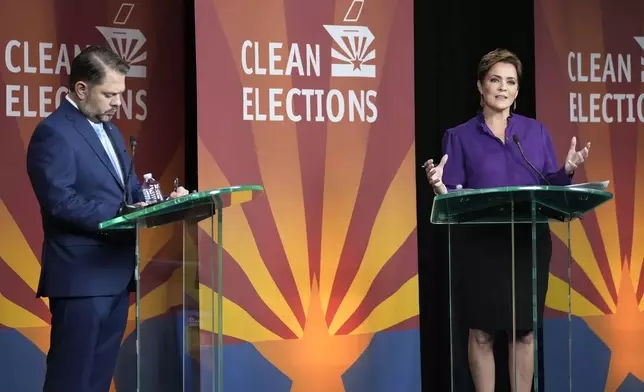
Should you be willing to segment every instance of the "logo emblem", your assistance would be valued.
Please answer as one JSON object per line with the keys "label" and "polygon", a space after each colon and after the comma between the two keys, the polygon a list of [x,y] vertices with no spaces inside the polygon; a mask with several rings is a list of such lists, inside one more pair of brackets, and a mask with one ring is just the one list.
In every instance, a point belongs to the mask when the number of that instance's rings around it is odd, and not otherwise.
{"label": "logo emblem", "polygon": [[[111,49],[117,53],[130,64],[130,68],[127,77],[146,78],[146,66],[139,64],[147,59],[147,51],[140,52],[142,47],[147,40],[141,31],[137,29],[133,29],[112,27],[96,26],[96,27],[106,40]],[[134,3],[123,3],[119,9],[113,23],[115,25],[125,25],[134,7]]]}
{"label": "logo emblem", "polygon": [[[376,78],[376,66],[368,63],[375,59],[376,54],[375,49],[370,49],[375,37],[368,27],[364,26],[336,25],[324,25],[324,27],[336,43],[339,50],[334,47],[330,50],[332,58],[338,61],[332,63],[331,68],[331,75],[334,77],[353,77]],[[364,4],[364,0],[353,0],[344,18],[344,22],[357,22],[360,16]]]}
{"label": "logo emblem", "polygon": [[643,50],[644,50],[644,36],[642,37],[634,37],[635,41],[636,40]]}
{"label": "logo emblem", "polygon": [[[644,50],[644,36],[640,37],[634,37],[634,38],[638,43],[643,50]],[[641,67],[642,65],[641,77],[640,82],[643,82],[644,84],[644,56],[642,56],[641,59]]]}

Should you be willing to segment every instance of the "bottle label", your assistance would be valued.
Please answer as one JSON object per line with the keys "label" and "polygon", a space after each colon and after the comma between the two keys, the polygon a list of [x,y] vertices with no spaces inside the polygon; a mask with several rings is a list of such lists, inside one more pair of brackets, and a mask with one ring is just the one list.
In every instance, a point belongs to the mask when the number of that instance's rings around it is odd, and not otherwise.
{"label": "bottle label", "polygon": [[144,200],[146,203],[150,203],[151,201],[151,197],[149,189],[144,188],[143,190],[142,188],[143,197],[144,195]]}
{"label": "bottle label", "polygon": [[160,184],[152,179],[148,179],[143,183],[142,187],[142,191],[144,198],[146,202],[152,204],[157,203],[163,201],[163,197],[161,193]]}

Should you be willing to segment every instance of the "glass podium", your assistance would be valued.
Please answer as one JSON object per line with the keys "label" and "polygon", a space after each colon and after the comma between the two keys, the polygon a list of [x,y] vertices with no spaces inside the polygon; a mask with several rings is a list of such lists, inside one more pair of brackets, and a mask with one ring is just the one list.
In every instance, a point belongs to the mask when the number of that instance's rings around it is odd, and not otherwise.
{"label": "glass podium", "polygon": [[[508,248],[511,249],[507,267],[511,282],[509,292],[511,305],[507,312],[512,316],[512,326],[508,338],[512,352],[509,367],[516,381],[516,339],[517,335],[516,318],[517,310],[516,295],[515,233],[520,229],[531,228],[531,275],[532,331],[538,331],[541,324],[537,312],[537,262],[538,258],[537,233],[539,225],[558,222],[567,225],[568,241],[568,282],[568,308],[567,312],[568,322],[568,370],[567,385],[558,386],[559,390],[572,390],[571,271],[570,223],[608,201],[613,197],[600,182],[569,186],[538,186],[506,187],[472,190],[459,190],[434,197],[431,215],[431,224],[447,225],[448,248],[449,310],[451,390],[455,391],[454,361],[455,355],[454,351],[455,337],[463,335],[462,328],[457,330],[454,320],[462,317],[459,307],[454,301],[458,293],[454,290],[460,276],[468,273],[461,268],[455,270],[454,262],[459,262],[453,257],[467,247],[468,243],[457,243],[459,237],[454,235],[466,225],[475,230],[493,227],[488,225],[500,224],[509,226]],[[535,332],[533,336],[534,348],[534,361],[533,392],[544,391],[544,386],[539,384],[539,334]],[[497,379],[497,383],[505,381]]]}
{"label": "glass podium", "polygon": [[[127,332],[134,333],[136,358],[136,392],[191,391],[223,391],[223,247],[223,213],[226,208],[251,201],[263,192],[263,187],[258,185],[241,185],[194,193],[137,210],[101,223],[98,228],[103,231],[136,230],[136,258],[134,275],[135,291],[135,303],[130,308]],[[173,239],[181,240],[173,248],[170,243]],[[166,256],[155,257],[159,250]],[[134,384],[131,376],[127,384]]]}

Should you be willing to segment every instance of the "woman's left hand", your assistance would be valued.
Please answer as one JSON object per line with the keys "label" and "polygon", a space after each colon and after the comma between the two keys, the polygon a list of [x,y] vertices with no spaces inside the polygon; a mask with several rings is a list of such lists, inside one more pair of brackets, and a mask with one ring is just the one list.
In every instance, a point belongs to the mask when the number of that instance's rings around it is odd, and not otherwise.
{"label": "woman's left hand", "polygon": [[576,137],[573,136],[570,147],[566,157],[565,166],[566,174],[571,175],[577,168],[577,167],[584,163],[588,157],[591,144],[589,141],[584,148],[576,152]]}

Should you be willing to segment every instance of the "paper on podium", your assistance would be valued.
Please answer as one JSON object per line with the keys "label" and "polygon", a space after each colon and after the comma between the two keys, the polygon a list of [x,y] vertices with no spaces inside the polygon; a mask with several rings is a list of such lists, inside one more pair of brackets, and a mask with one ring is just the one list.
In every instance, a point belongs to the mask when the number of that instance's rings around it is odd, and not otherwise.
{"label": "paper on podium", "polygon": [[568,185],[567,187],[572,188],[577,188],[594,189],[604,191],[606,190],[610,182],[611,181],[603,181],[599,182],[589,182],[585,183]]}

